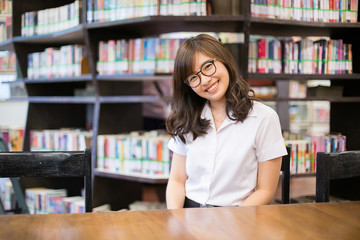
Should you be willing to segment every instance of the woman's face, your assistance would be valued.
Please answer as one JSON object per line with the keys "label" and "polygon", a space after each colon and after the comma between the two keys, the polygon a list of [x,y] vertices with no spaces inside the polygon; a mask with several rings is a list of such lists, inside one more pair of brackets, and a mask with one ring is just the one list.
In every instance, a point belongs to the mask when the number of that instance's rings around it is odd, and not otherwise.
{"label": "woman's face", "polygon": [[225,94],[229,86],[229,74],[224,64],[217,60],[216,59],[214,63],[216,67],[216,72],[210,76],[206,76],[199,72],[201,67],[207,62],[213,60],[213,59],[199,52],[195,54],[194,63],[193,73],[197,73],[201,80],[200,84],[196,88],[192,88],[199,96],[204,98],[210,101],[210,103],[225,103],[226,101]]}

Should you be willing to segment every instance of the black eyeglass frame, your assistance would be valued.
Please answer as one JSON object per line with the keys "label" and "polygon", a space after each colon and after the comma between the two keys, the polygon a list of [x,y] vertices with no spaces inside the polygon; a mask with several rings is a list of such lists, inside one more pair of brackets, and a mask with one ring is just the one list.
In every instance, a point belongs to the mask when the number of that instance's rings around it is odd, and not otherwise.
{"label": "black eyeglass frame", "polygon": [[[184,81],[184,83],[188,85],[189,87],[194,88],[198,87],[201,83],[201,78],[199,74],[201,73],[202,75],[207,76],[211,76],[215,74],[217,69],[215,63],[216,59],[215,58],[212,60],[210,60],[203,63],[200,68],[200,71],[196,72],[198,73],[193,74],[189,74],[188,76]],[[211,74],[208,75],[203,73],[201,70],[206,64],[207,64],[210,63],[215,67],[215,71]],[[199,82],[196,86],[191,86],[188,81],[188,77],[192,75],[196,75],[198,76],[200,81]]]}

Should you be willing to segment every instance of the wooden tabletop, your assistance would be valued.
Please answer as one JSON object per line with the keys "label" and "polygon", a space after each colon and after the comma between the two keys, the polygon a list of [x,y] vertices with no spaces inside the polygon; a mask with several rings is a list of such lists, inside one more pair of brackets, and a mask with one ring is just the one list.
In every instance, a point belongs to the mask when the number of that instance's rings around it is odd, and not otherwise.
{"label": "wooden tabletop", "polygon": [[344,202],[340,203],[316,203],[281,205],[271,205],[255,207],[235,207],[186,209],[174,210],[129,211],[102,213],[68,214],[42,215],[14,215],[0,216],[0,240],[7,240],[46,239],[54,240],[59,239],[98,239],[102,240],[109,239],[180,239],[184,240],[191,239],[274,239],[278,240],[285,239],[327,239],[339,239],[343,240],[350,239],[360,239],[360,202]]}

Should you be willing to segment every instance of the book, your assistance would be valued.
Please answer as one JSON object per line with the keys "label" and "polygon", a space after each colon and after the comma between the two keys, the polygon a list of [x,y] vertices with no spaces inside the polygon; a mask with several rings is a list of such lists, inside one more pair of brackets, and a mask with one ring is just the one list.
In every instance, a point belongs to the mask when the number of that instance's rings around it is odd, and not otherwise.
{"label": "book", "polygon": [[303,0],[299,1],[289,0],[252,0],[250,4],[251,10],[251,16],[258,17],[281,19],[314,22],[357,22],[358,6],[358,0]]}
{"label": "book", "polygon": [[122,134],[100,135],[97,138],[97,168],[100,170],[105,170],[116,173],[137,174],[147,176],[159,176],[168,177],[170,172],[171,156],[170,150],[166,147],[169,140],[169,137],[157,131],[145,132],[139,132],[135,131],[127,134]]}
{"label": "book", "polygon": [[78,26],[81,22],[82,0],[75,0],[73,3],[67,4],[59,7],[40,10],[38,11],[33,11],[22,13],[21,18],[21,36],[29,36],[45,34],[56,32],[64,30]]}

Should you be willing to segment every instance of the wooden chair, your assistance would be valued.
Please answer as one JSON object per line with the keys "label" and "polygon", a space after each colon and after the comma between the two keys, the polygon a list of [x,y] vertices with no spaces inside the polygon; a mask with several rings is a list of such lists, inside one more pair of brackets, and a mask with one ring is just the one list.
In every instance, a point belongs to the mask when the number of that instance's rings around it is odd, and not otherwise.
{"label": "wooden chair", "polygon": [[291,150],[289,146],[287,146],[286,149],[288,154],[287,155],[282,157],[282,161],[281,170],[282,173],[281,178],[282,185],[281,198],[281,204],[289,204],[290,202],[290,156]]}
{"label": "wooden chair", "polygon": [[17,177],[84,177],[85,199],[85,212],[92,212],[92,180],[91,157],[91,149],[86,149],[85,151],[81,151],[43,152],[45,151],[37,152],[0,152],[0,177],[8,177],[12,178]]}
{"label": "wooden chair", "polygon": [[351,178],[360,176],[360,151],[346,151],[348,152],[334,153],[323,153],[321,152],[317,153],[317,159],[316,182],[316,202],[329,202],[330,184],[330,180]]}

